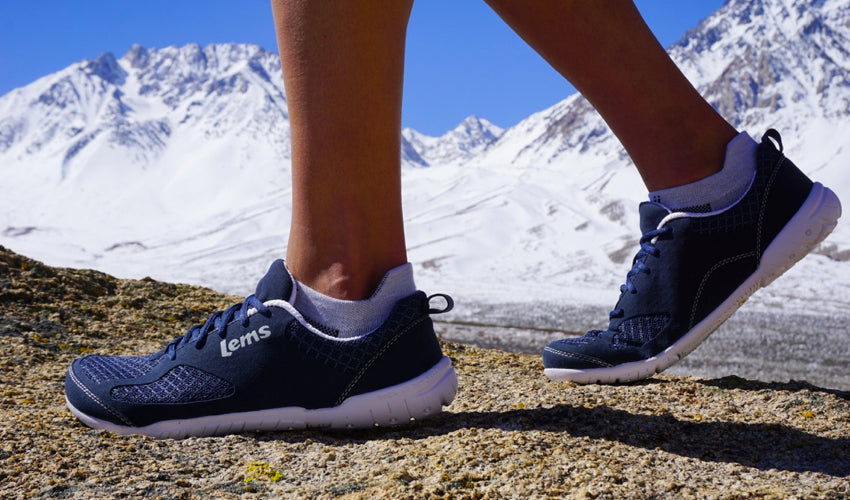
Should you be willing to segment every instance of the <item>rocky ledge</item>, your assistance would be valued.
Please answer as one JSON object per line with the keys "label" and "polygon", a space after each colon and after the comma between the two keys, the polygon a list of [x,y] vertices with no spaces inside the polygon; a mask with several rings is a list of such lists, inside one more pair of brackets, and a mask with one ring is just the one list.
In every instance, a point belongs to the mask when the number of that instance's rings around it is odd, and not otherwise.
{"label": "rocky ledge", "polygon": [[121,280],[95,271],[52,268],[0,248],[0,497],[111,498],[115,497],[186,498],[284,497],[347,498],[627,498],[660,497],[693,498],[845,498],[850,497],[850,393],[820,388],[806,382],[770,383],[733,377],[717,379],[665,376],[621,386],[582,386],[546,381],[538,357],[445,342],[443,347],[454,363],[462,383],[457,398],[441,416],[413,425],[356,432],[289,432],[168,440],[116,435],[92,430],[79,423],[64,407],[63,384],[65,369],[74,358],[86,353],[134,354],[154,351],[217,309],[241,300],[198,287],[144,280]]}

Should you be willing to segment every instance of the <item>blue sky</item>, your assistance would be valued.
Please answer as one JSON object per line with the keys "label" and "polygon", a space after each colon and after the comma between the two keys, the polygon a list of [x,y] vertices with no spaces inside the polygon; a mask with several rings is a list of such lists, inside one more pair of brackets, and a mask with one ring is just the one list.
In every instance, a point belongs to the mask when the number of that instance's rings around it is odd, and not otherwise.
{"label": "blue sky", "polygon": [[[428,134],[439,135],[453,127],[468,115],[475,114],[504,127],[511,126],[534,112],[549,107],[575,91],[493,14],[481,0],[417,0],[408,30],[408,36],[403,124]],[[89,59],[109,50],[119,57],[135,42],[150,48],[191,43],[248,42],[277,52],[269,1],[255,0],[234,1],[216,0],[149,0],[141,1],[107,0],[29,0],[0,2],[0,95],[82,59]],[[663,45],[667,46],[678,40],[685,31],[722,5],[722,0],[675,2],[667,0],[637,0],[636,4]]]}

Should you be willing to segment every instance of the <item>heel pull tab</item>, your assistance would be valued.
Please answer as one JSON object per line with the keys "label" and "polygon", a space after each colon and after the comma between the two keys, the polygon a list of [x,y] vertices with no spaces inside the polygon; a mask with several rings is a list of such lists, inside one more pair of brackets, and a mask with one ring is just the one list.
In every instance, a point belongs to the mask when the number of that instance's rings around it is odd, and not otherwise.
{"label": "heel pull tab", "polygon": [[439,314],[446,313],[452,310],[454,306],[454,302],[452,298],[446,294],[438,293],[426,297],[430,307],[430,305],[430,303],[433,298],[442,298],[446,302],[446,306],[441,309],[431,307],[429,308],[428,313],[431,314]]}
{"label": "heel pull tab", "polygon": [[784,148],[782,142],[781,137],[778,131],[771,128],[765,132],[765,133],[762,137],[762,142],[766,142],[768,139],[772,139],[778,144],[780,153],[784,152]]}

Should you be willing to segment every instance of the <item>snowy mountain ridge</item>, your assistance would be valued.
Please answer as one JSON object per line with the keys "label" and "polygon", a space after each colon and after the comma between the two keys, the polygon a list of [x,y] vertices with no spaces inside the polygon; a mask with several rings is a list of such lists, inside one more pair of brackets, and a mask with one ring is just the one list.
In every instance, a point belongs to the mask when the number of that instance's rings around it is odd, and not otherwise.
{"label": "snowy mountain ridge", "polygon": [[[452,165],[461,164],[470,160],[480,153],[500,137],[504,130],[486,120],[473,115],[461,122],[458,126],[439,137],[433,137],[422,134],[411,128],[402,129],[402,158],[405,165],[416,166],[443,165]],[[412,148],[413,154],[409,153]]]}
{"label": "snowy mountain ridge", "polygon": [[[288,110],[277,56],[249,44],[147,48],[135,46],[118,59],[109,54],[73,65],[0,97],[0,162],[5,196],[0,197],[0,244],[55,265],[97,268],[124,277],[144,276],[209,285],[224,291],[246,293],[271,259],[283,256],[291,212],[289,183],[290,153]],[[637,247],[637,203],[647,195],[633,166],[609,128],[582,97],[575,94],[505,130],[473,115],[441,137],[429,137],[407,128],[402,133],[402,170],[408,247],[420,287],[477,301],[610,306]],[[670,48],[671,55],[704,95],[736,125],[758,139],[765,129],[776,126],[783,134],[787,154],[806,172],[833,188],[847,205],[850,193],[850,51],[850,7],[845,1],[731,0]],[[850,231],[841,224],[832,237],[777,284],[753,299],[754,307],[779,309],[798,307],[825,312],[845,310],[850,284]],[[813,305],[804,300],[814,292],[825,299]]]}

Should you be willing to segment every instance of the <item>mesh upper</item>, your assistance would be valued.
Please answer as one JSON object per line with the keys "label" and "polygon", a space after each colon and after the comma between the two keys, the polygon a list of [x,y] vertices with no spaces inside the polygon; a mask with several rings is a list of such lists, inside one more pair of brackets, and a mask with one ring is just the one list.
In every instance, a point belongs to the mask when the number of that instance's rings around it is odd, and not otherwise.
{"label": "mesh upper", "polygon": [[231,395],[235,389],[231,383],[216,376],[196,368],[181,365],[171,369],[161,378],[151,383],[138,385],[126,385],[113,388],[111,392],[112,398],[118,401],[137,404],[162,404],[195,402],[218,399]]}
{"label": "mesh upper", "polygon": [[708,213],[712,212],[712,206],[708,203],[692,206],[674,209],[678,212],[697,213]]}
{"label": "mesh upper", "polygon": [[600,330],[593,330],[586,332],[583,336],[575,337],[571,337],[560,340],[565,343],[572,344],[581,345],[588,344],[594,341],[598,336],[604,332]]}
{"label": "mesh upper", "polygon": [[142,376],[148,373],[157,363],[159,356],[155,355],[135,356],[102,356],[96,355],[86,357],[81,359],[79,365],[87,376],[93,381],[98,384],[114,380],[130,379]]}
{"label": "mesh upper", "polygon": [[666,325],[670,319],[670,315],[665,314],[634,317],[622,322],[618,328],[618,332],[613,337],[615,347],[618,345],[625,347],[630,346],[640,346],[654,339]]}

